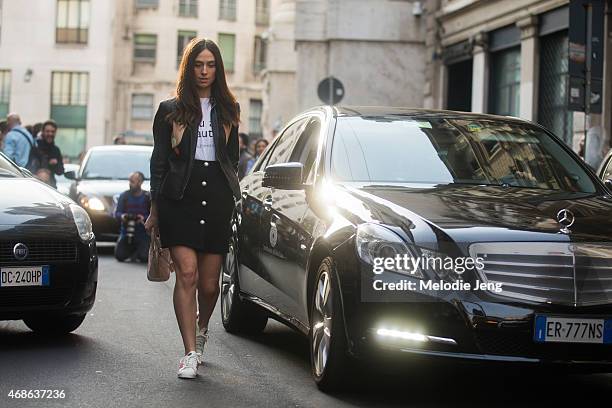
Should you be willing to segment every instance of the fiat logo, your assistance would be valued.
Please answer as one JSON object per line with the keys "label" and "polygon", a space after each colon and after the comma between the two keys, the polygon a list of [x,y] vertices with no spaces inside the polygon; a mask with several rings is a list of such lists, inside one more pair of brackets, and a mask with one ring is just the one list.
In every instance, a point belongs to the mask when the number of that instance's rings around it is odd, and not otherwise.
{"label": "fiat logo", "polygon": [[569,210],[567,209],[561,209],[557,214],[557,220],[558,222],[562,227],[561,231],[565,233],[569,233],[569,227],[570,227],[574,224],[575,220],[574,214]]}
{"label": "fiat logo", "polygon": [[29,253],[29,249],[26,245],[22,243],[19,243],[14,246],[13,250],[13,254],[16,260],[23,260],[27,257]]}

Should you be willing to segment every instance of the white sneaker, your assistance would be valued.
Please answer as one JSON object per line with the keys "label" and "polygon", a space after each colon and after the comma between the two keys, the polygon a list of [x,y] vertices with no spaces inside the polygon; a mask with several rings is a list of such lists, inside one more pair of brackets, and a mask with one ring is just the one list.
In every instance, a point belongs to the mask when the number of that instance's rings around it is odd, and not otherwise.
{"label": "white sneaker", "polygon": [[179,378],[194,379],[197,375],[198,358],[196,352],[191,351],[181,359],[179,363],[178,376]]}
{"label": "white sneaker", "polygon": [[199,329],[197,330],[196,339],[196,353],[198,357],[198,362],[199,364],[203,364],[203,356],[202,358],[204,347],[208,339],[208,328],[202,328],[204,329]]}

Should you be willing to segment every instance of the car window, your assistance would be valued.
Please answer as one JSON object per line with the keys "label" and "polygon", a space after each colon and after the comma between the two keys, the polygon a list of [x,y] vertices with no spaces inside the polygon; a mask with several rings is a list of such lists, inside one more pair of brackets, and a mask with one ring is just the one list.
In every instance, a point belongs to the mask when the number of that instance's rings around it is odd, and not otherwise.
{"label": "car window", "polygon": [[481,119],[422,118],[391,116],[370,118],[358,117],[339,118],[332,146],[332,174],[335,179],[351,181],[377,181],[446,184],[452,183],[496,185],[591,193],[597,191],[594,182],[579,163],[563,149],[558,141],[539,128],[532,125],[510,121]]}
{"label": "car window", "polygon": [[0,178],[5,178],[9,177],[10,178],[17,177],[21,178],[23,175],[17,166],[4,155],[0,151]]}
{"label": "car window", "polygon": [[139,171],[145,175],[145,179],[150,179],[150,163],[151,151],[133,151],[119,150],[115,151],[103,150],[93,150],[90,154],[84,166],[81,176],[82,179],[122,179],[127,180],[132,172]]}
{"label": "car window", "polygon": [[603,180],[612,179],[612,156],[608,161],[603,173]]}
{"label": "car window", "polygon": [[269,159],[272,151],[273,151],[279,139],[277,136],[266,148],[253,166],[253,168],[249,173],[263,170]]}
{"label": "car window", "polygon": [[268,160],[263,166],[264,169],[270,165],[288,162],[291,153],[297,141],[299,136],[302,132],[304,126],[308,121],[305,119],[301,119],[289,126],[280,136],[272,151]]}
{"label": "car window", "polygon": [[304,129],[301,133],[293,151],[289,161],[294,162],[299,162],[304,165],[303,172],[303,182],[311,178],[309,176],[313,169],[313,165],[316,158],[317,148],[321,128],[321,124],[319,120],[315,118],[308,120]]}

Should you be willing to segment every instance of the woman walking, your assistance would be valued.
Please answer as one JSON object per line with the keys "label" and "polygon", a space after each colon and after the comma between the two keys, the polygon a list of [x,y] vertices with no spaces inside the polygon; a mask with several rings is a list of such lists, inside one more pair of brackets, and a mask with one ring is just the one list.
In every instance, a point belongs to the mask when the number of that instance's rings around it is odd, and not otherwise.
{"label": "woman walking", "polygon": [[198,365],[202,363],[203,348],[208,338],[208,323],[218,297],[220,269],[229,244],[231,215],[240,196],[237,173],[239,154],[238,130],[239,106],[227,85],[223,63],[218,46],[212,40],[196,38],[187,45],[180,64],[175,97],[161,102],[155,116],[153,124],[154,147],[151,159],[151,182],[152,208],[144,227],[151,233],[158,233],[163,247],[169,249],[177,270],[173,298],[174,308],[186,355],[179,360],[178,378],[196,378]]}

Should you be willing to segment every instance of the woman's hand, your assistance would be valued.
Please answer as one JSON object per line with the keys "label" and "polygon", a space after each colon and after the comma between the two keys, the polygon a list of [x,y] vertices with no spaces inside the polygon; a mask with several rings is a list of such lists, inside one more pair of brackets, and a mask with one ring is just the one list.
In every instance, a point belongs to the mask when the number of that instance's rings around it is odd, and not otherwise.
{"label": "woman's hand", "polygon": [[151,235],[153,229],[158,227],[158,219],[156,214],[151,213],[148,217],[144,225],[145,225],[145,229],[149,235]]}

